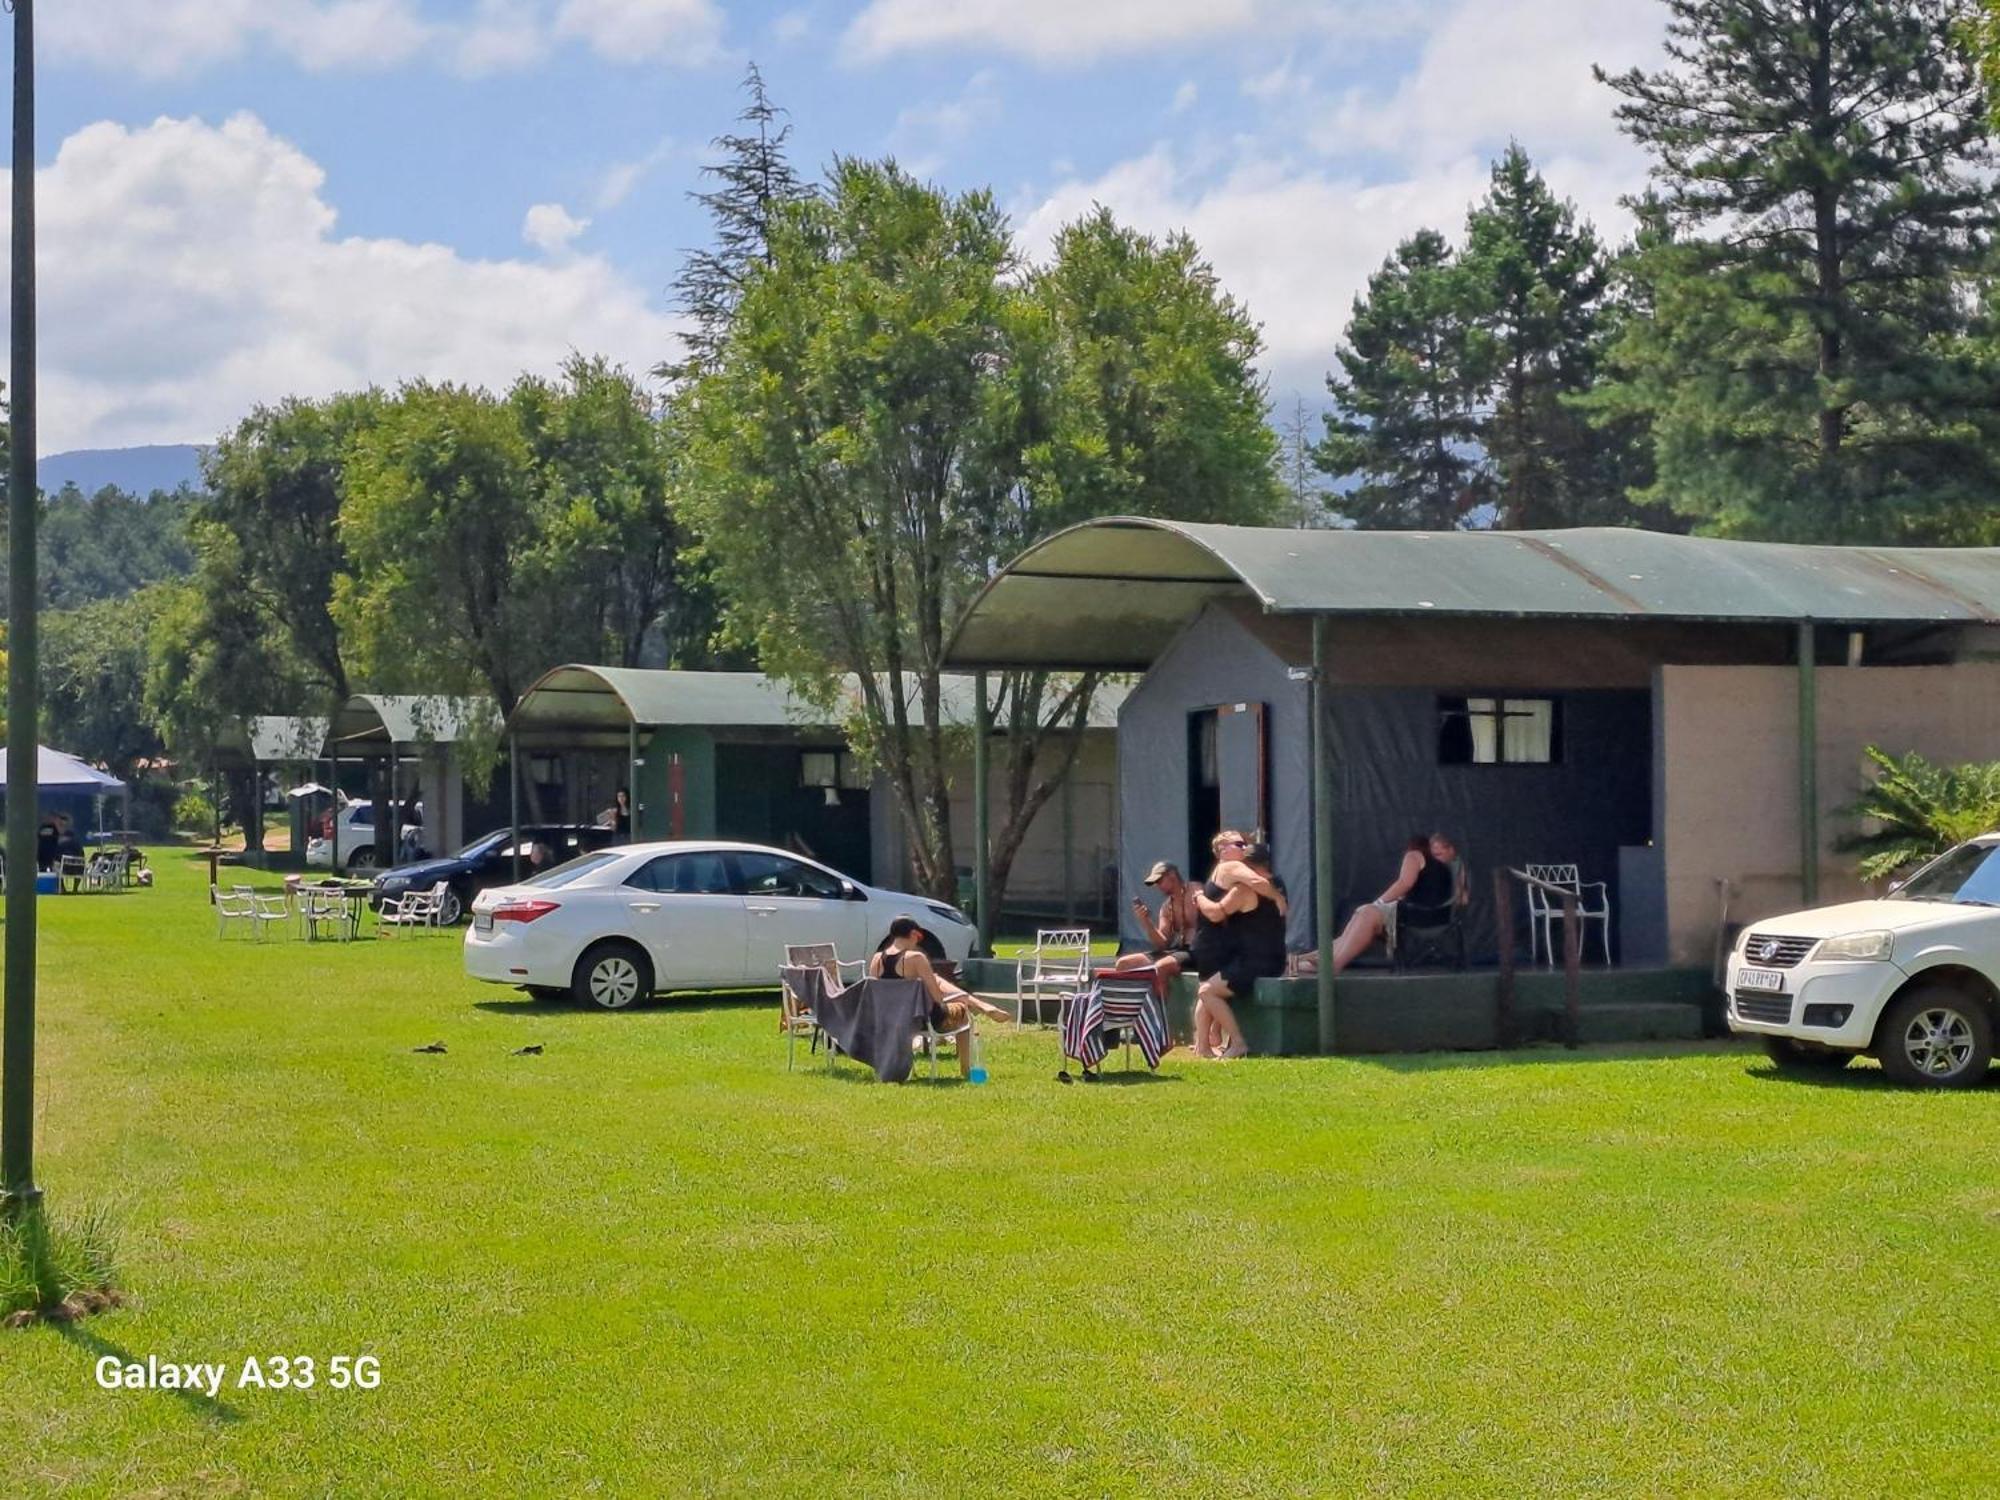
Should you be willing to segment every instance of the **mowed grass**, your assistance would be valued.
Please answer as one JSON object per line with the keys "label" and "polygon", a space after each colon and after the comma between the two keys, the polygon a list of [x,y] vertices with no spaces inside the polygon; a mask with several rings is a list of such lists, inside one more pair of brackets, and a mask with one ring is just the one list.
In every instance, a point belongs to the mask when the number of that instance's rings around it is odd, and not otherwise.
{"label": "mowed grass", "polygon": [[[196,865],[168,854],[155,891],[43,903],[40,1177],[54,1206],[113,1204],[132,1305],[75,1327],[0,1334],[0,1424],[11,1437],[6,1493],[124,1494],[1193,1495],[1982,1494],[2000,1485],[2000,1086],[1940,1097],[1889,1090],[1872,1067],[1835,1086],[1777,1079],[1756,1054],[1730,1047],[1200,1064],[1173,1055],[1158,1080],[1061,1087],[1053,1032],[1000,1033],[987,1050],[993,1083],[875,1087],[855,1067],[787,1073],[769,997],[678,1000],[615,1016],[543,1006],[464,979],[453,939],[334,945],[217,943]],[[376,1391],[223,1389],[220,1401],[97,1388],[92,1367],[103,1354],[187,1361],[374,1354],[383,1373]]]}

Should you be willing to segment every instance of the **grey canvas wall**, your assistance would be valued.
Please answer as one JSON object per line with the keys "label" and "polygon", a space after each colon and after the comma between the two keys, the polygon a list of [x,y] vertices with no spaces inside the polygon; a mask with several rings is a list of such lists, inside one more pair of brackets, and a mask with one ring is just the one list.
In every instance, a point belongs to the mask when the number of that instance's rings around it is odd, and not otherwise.
{"label": "grey canvas wall", "polygon": [[[1651,698],[1646,691],[1602,690],[1556,692],[1563,718],[1560,765],[1440,765],[1438,761],[1438,688],[1335,689],[1332,707],[1336,761],[1336,863],[1341,921],[1358,901],[1374,898],[1394,876],[1407,837],[1439,828],[1453,835],[1475,878],[1471,949],[1485,957],[1497,951],[1490,872],[1498,866],[1542,862],[1577,862],[1585,880],[1618,882],[1618,849],[1647,842],[1651,832]],[[1443,687],[1444,692],[1477,690],[1478,683]]]}
{"label": "grey canvas wall", "polygon": [[1265,705],[1271,835],[1276,869],[1292,894],[1291,939],[1296,946],[1311,942],[1311,773],[1309,717],[1305,684],[1289,679],[1287,667],[1228,611],[1209,609],[1171,645],[1124,704],[1119,717],[1120,911],[1122,941],[1136,944],[1139,936],[1128,907],[1149,864],[1164,858],[1186,867],[1190,844],[1197,833],[1188,826],[1188,717],[1191,712],[1224,704],[1258,702]]}

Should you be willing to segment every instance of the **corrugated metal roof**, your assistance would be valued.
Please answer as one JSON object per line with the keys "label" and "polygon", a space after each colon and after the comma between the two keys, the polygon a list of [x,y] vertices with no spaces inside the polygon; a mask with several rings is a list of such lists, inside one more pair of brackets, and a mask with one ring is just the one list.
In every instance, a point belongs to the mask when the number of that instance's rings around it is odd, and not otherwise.
{"label": "corrugated metal roof", "polygon": [[1613,528],[1515,532],[1402,532],[1244,528],[1120,517],[1097,520],[1056,534],[1024,552],[989,584],[960,622],[947,658],[955,666],[1143,667],[1204,604],[1216,598],[1248,597],[1270,613],[1590,619],[1644,618],[1723,623],[1963,624],[2000,622],[2000,550],[1836,547],[1734,541]]}
{"label": "corrugated metal roof", "polygon": [[[525,693],[508,721],[508,732],[540,737],[592,732],[625,732],[626,726],[776,729],[836,729],[842,719],[805,702],[780,681],[760,673],[659,670],[570,664],[550,670]],[[942,716],[947,724],[970,726],[973,721],[973,678],[954,674],[941,682]],[[1105,685],[1093,704],[1092,727],[1112,729],[1125,694],[1124,686]],[[843,691],[850,699],[858,695],[858,679],[849,677]]]}
{"label": "corrugated metal roof", "polygon": [[352,695],[334,716],[330,739],[344,746],[392,743],[396,745],[443,744],[453,743],[482,722],[497,725],[500,717],[490,698],[472,696],[412,695],[363,693]]}
{"label": "corrugated metal roof", "polygon": [[258,763],[310,761],[321,757],[331,722],[324,716],[255,716],[248,721],[248,747],[251,758]]}

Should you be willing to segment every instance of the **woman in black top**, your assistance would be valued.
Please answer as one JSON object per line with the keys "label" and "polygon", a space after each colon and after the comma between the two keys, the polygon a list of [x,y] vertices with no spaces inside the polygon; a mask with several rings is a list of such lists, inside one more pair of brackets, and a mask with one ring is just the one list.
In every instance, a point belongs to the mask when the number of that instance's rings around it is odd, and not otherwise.
{"label": "woman in black top", "polygon": [[1241,1057],[1249,1051],[1230,1001],[1253,992],[1257,979],[1282,974],[1286,960],[1284,925],[1288,909],[1284,887],[1271,872],[1269,846],[1261,843],[1246,847],[1242,860],[1256,878],[1255,883],[1239,883],[1226,890],[1214,880],[1208,883],[1196,900],[1201,920],[1195,953],[1202,981],[1196,1005],[1194,1050],[1197,1056]]}
{"label": "woman in black top", "polygon": [[[914,919],[900,916],[891,923],[887,940],[871,959],[869,969],[870,976],[908,979],[922,983],[929,1000],[928,1020],[934,1032],[951,1033],[969,1024],[975,1011],[995,1020],[1007,1017],[1005,1010],[944,981],[937,973],[924,949],[925,932]],[[961,1074],[969,1075],[972,1064],[972,1045],[963,1036],[955,1043]]]}
{"label": "woman in black top", "polygon": [[1403,856],[1398,875],[1376,900],[1358,907],[1333,946],[1333,971],[1340,972],[1379,937],[1394,945],[1396,925],[1409,907],[1436,908],[1467,901],[1467,893],[1459,888],[1459,876],[1454,864],[1458,854],[1451,838],[1440,832],[1411,838]]}

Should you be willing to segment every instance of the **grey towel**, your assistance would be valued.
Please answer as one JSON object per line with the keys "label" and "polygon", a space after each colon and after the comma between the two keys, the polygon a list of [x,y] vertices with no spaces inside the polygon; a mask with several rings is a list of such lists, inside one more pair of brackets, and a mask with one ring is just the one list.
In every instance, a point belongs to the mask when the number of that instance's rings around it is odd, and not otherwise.
{"label": "grey towel", "polygon": [[929,1000],[924,985],[918,981],[893,978],[865,978],[839,991],[824,986],[813,1009],[822,1029],[850,1056],[872,1067],[881,1082],[906,1082],[912,1066],[912,1042],[921,1031]]}

